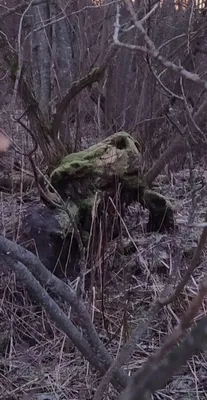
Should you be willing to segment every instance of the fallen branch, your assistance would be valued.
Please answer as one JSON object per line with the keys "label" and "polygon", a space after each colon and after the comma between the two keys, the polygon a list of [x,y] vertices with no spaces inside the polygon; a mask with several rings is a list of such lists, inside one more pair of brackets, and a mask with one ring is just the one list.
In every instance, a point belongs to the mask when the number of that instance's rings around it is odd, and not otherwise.
{"label": "fallen branch", "polygon": [[84,357],[88,360],[90,364],[97,368],[100,371],[104,372],[104,368],[103,365],[98,357],[94,357],[94,353],[87,341],[83,337],[82,335],[73,324],[57,304],[50,296],[24,264],[19,261],[17,262],[13,259],[11,257],[7,257],[7,263],[8,265],[16,275],[19,280],[30,290],[31,290],[35,298],[44,308],[48,313],[52,319],[57,325],[72,341]]}
{"label": "fallen branch", "polygon": [[206,333],[207,325],[207,317],[203,317],[185,338],[182,343],[174,347],[175,343],[179,341],[191,324],[199,309],[202,304],[204,297],[207,293],[207,276],[202,283],[199,292],[190,305],[186,313],[178,326],[170,336],[166,340],[162,347],[151,357],[147,361],[143,367],[132,377],[128,386],[124,391],[119,398],[121,400],[148,400],[155,391],[162,389],[172,376],[177,371],[193,356],[201,352],[207,344],[207,337]]}
{"label": "fallen branch", "polygon": [[101,400],[109,384],[118,371],[128,360],[133,353],[135,349],[137,343],[143,336],[149,326],[153,321],[155,317],[161,308],[161,304],[158,302],[156,302],[145,316],[144,321],[139,324],[133,331],[129,339],[123,347],[121,351],[118,355],[116,359],[103,377],[93,398],[93,400]]}
{"label": "fallen branch", "polygon": [[[130,337],[118,355],[116,359],[103,377],[100,383],[93,400],[100,400],[104,394],[108,386],[116,372],[122,367],[122,365],[126,364],[130,357],[133,353],[139,340],[143,337],[148,328],[155,318],[159,311],[163,308],[163,304],[158,298],[154,303],[150,309],[146,314],[144,320],[136,326],[132,332]],[[161,296],[165,297],[165,295],[169,290],[169,285],[172,285],[177,275],[177,270],[179,267],[179,262],[181,257],[179,253],[177,253],[173,263],[172,271],[164,288],[163,289]]]}
{"label": "fallen branch", "polygon": [[[47,287],[57,294],[65,301],[69,304],[78,317],[79,323],[83,330],[87,338],[87,340],[94,352],[94,358],[98,357],[101,361],[106,371],[110,366],[113,361],[99,338],[94,326],[91,321],[91,319],[85,304],[78,298],[76,293],[72,288],[70,284],[66,284],[50,272],[34,254],[15,243],[0,235],[0,255],[6,263],[12,259],[25,265],[33,275],[42,285]],[[127,382],[127,376],[123,371],[119,371],[115,378],[115,385],[123,388]]]}

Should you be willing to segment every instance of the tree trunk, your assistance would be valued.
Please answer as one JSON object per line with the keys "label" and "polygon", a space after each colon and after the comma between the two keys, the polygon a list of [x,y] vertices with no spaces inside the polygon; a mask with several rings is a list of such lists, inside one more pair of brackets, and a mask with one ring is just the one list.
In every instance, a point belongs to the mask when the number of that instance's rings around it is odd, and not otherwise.
{"label": "tree trunk", "polygon": [[[50,28],[47,27],[34,32],[32,51],[32,57],[34,61],[34,65],[32,62],[32,69],[34,80],[34,89],[36,100],[38,101],[39,107],[46,121],[49,121],[50,117],[50,112],[49,107],[51,99],[51,35]],[[38,28],[43,27],[46,22],[44,21],[48,21],[50,16],[49,11],[49,5],[48,1],[42,3],[37,6],[32,6],[33,16],[33,27],[34,31]]]}
{"label": "tree trunk", "polygon": [[[56,23],[52,27],[52,49],[54,69],[54,91],[53,96],[57,97],[59,102],[64,97],[67,91],[71,86],[75,78],[75,72],[73,55],[72,42],[72,31],[67,19],[65,19],[58,21],[58,17]],[[65,115],[64,115],[59,127],[59,136],[61,140],[68,152],[72,152],[72,141],[70,136],[69,125],[69,110],[66,110]],[[54,17],[61,14],[61,9],[57,3],[51,5],[51,18],[56,18]]]}

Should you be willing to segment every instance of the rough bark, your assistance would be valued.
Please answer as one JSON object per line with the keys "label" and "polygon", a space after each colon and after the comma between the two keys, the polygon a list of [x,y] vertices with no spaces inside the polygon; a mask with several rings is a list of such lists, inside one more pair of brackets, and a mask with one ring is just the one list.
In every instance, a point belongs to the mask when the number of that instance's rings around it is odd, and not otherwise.
{"label": "rough bark", "polygon": [[[49,106],[51,99],[51,35],[50,28],[44,28],[34,32],[34,41],[33,52],[34,50],[33,58],[35,61],[34,66],[32,63],[33,74],[34,78],[38,75],[37,83],[34,87],[36,100],[38,101],[40,109],[46,121],[50,120],[49,119],[50,113]],[[38,28],[43,27],[46,22],[50,18],[49,9],[49,4],[46,0],[45,2],[37,6],[32,6],[33,18],[33,28],[34,30]],[[36,67],[38,69],[36,72]]]}
{"label": "rough bark", "polygon": [[[57,18],[57,22],[52,25],[52,41],[53,75],[53,80],[54,84],[53,86],[52,97],[58,99],[55,108],[56,108],[58,102],[62,100],[71,86],[75,79],[75,67],[73,55],[73,34],[71,26],[67,18],[59,20],[58,16],[65,12],[57,2],[50,4],[50,13],[51,19]],[[70,133],[69,118],[70,120],[70,110],[68,109],[65,113],[60,123],[59,130],[59,136],[64,146],[68,152],[72,152],[72,139]]]}

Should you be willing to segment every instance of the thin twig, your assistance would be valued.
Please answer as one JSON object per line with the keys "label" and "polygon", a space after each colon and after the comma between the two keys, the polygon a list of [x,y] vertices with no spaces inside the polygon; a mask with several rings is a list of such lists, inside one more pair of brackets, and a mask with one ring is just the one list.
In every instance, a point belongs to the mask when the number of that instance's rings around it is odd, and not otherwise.
{"label": "thin twig", "polygon": [[147,61],[150,69],[155,78],[160,85],[163,89],[165,91],[171,96],[179,100],[183,101],[183,97],[178,95],[173,92],[163,84],[163,83],[157,74],[155,70],[152,65],[150,60],[148,56],[147,58]]}

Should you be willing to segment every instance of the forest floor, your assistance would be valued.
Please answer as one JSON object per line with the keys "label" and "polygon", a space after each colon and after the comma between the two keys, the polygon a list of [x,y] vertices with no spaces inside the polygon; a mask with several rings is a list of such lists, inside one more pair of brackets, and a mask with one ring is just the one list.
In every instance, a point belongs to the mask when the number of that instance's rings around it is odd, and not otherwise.
{"label": "forest floor", "polygon": [[[197,166],[190,175],[188,169],[169,175],[161,175],[157,181],[159,191],[169,199],[176,211],[176,219],[178,223],[178,230],[175,235],[153,233],[149,234],[144,233],[143,226],[146,216],[137,203],[129,207],[123,221],[121,249],[117,239],[107,248],[102,266],[106,272],[106,280],[103,293],[104,313],[101,306],[102,302],[99,279],[97,280],[90,305],[94,323],[109,353],[115,357],[121,346],[130,335],[130,331],[143,320],[145,313],[149,311],[155,298],[160,295],[175,264],[175,256],[178,263],[178,280],[188,266],[201,234],[201,227],[186,227],[189,216],[194,217],[194,222],[203,222],[206,211],[207,181],[207,172],[201,167]],[[99,382],[99,377],[89,366],[70,341],[51,321],[43,309],[32,304],[27,292],[16,280],[14,275],[3,266],[0,267],[0,400],[83,400],[91,400]],[[139,342],[131,359],[124,367],[132,373],[144,363],[148,357],[162,345],[164,338],[174,329],[193,297],[197,292],[198,286],[206,271],[205,254],[203,254],[203,260],[186,287],[180,299],[162,309]],[[170,381],[165,389],[158,391],[154,399],[207,399],[207,352],[200,356],[193,358],[183,370]],[[1,194],[2,226],[4,232],[12,231],[13,225],[11,214],[13,209],[18,217],[24,204],[9,194]],[[111,385],[105,399],[115,399],[116,395]],[[63,303],[62,308],[70,316],[70,307]],[[202,305],[201,315],[206,313],[206,304]],[[31,190],[35,200],[36,192]]]}

